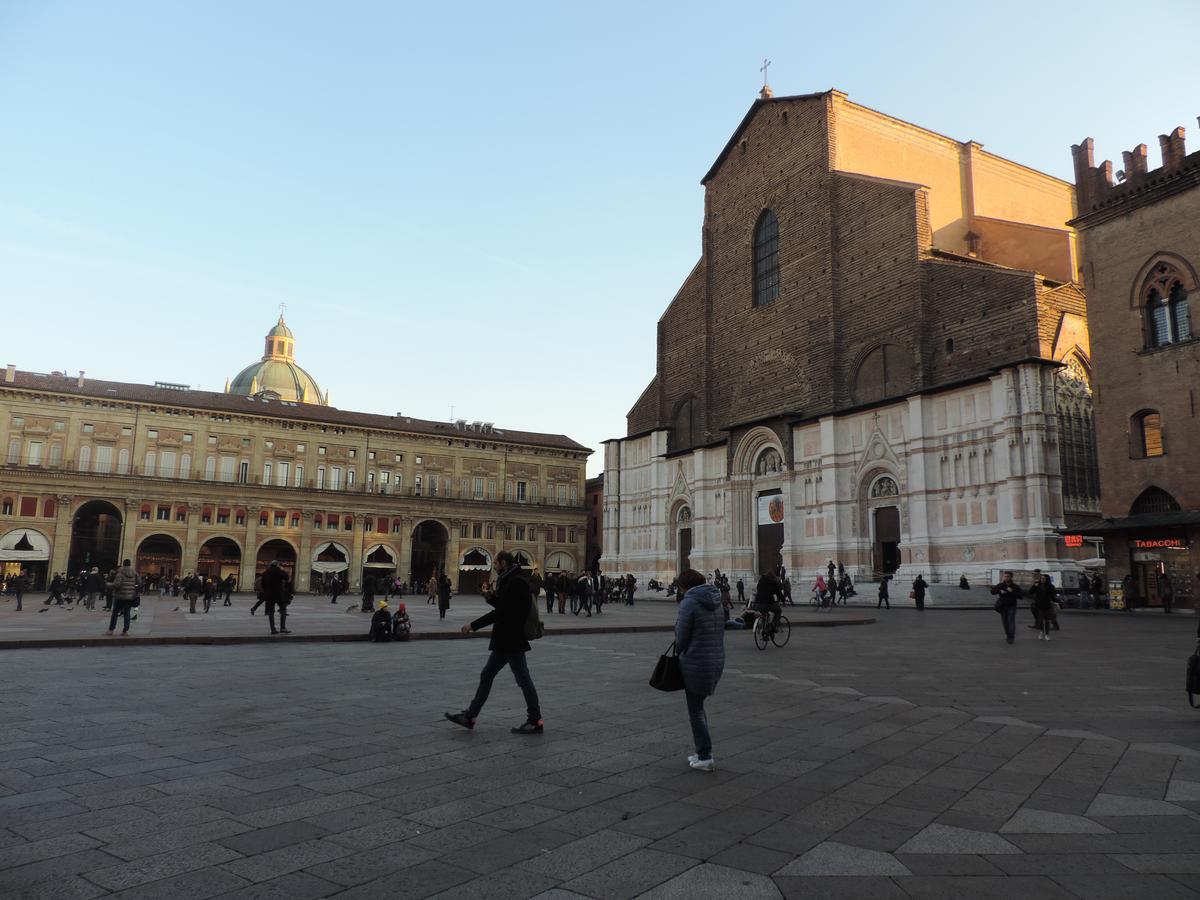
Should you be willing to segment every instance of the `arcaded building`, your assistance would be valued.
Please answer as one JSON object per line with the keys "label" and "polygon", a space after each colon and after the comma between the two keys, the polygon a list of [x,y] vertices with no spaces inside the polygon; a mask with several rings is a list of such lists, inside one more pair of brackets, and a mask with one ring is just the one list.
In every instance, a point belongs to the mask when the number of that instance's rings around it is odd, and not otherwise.
{"label": "arcaded building", "polygon": [[281,318],[266,336],[264,355],[230,381],[224,393],[191,390],[186,385],[118,383],[62,373],[40,374],[9,367],[0,374],[0,445],[6,453],[0,473],[0,575],[24,569],[40,587],[50,574],[97,566],[106,571],[128,556],[142,573],[172,575],[196,571],[216,577],[234,575],[247,590],[271,560],[279,560],[304,591],[338,576],[356,590],[366,577],[425,580],[435,570],[447,572],[460,592],[477,589],[501,549],[508,549],[542,570],[577,572],[584,567],[586,519],[583,502],[587,448],[563,435],[522,432],[483,422],[441,422],[339,410],[295,359],[295,337]]}
{"label": "arcaded building", "polygon": [[1074,194],[1070,184],[990,153],[976,142],[955,140],[852,102],[840,91],[776,98],[765,87],[703,178],[705,202],[699,259],[658,321],[656,374],[628,413],[627,434],[605,443],[604,570],[666,579],[686,566],[750,577],[781,564],[801,582],[833,559],[861,578],[883,573],[937,580],[991,580],[1004,568],[1042,568],[1069,578],[1080,570],[1060,531],[1068,513],[1096,514],[1098,501],[1090,386],[1091,352],[1073,228]]}
{"label": "arcaded building", "polygon": [[1156,607],[1168,582],[1178,605],[1194,605],[1200,568],[1200,472],[1195,461],[1200,442],[1196,395],[1200,379],[1200,350],[1189,306],[1200,296],[1200,151],[1187,155],[1183,127],[1158,137],[1162,165],[1149,170],[1146,144],[1125,152],[1117,179],[1110,161],[1095,165],[1091,138],[1073,148],[1079,216],[1073,221],[1082,242],[1088,314],[1097,361],[1095,369],[1097,430],[1105,438],[1098,443],[1104,522],[1081,525],[1081,533],[1104,538],[1110,583],[1120,584],[1131,574],[1137,599]]}

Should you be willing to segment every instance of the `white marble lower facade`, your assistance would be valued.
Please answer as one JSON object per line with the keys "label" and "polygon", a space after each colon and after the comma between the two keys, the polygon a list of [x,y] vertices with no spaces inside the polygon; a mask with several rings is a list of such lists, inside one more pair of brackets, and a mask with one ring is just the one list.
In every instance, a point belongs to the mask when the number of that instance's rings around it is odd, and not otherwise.
{"label": "white marble lower facade", "polygon": [[[895,566],[899,586],[921,573],[929,582],[956,582],[964,573],[972,583],[995,581],[1003,569],[1048,571],[1060,585],[1064,573],[1082,570],[1065,552],[1059,531],[1064,523],[1053,366],[1033,362],[1009,367],[970,385],[910,396],[866,409],[784,426],[791,450],[777,429],[761,426],[740,433],[735,447],[727,443],[669,455],[666,429],[606,442],[603,570],[608,574],[634,573],[644,585],[650,577],[669,581],[679,571],[690,538],[689,565],[707,574],[716,569],[749,582],[759,574],[759,498],[777,491],[783,507],[782,560],[799,596],[832,558],[860,580]],[[894,527],[897,547],[883,540]]]}

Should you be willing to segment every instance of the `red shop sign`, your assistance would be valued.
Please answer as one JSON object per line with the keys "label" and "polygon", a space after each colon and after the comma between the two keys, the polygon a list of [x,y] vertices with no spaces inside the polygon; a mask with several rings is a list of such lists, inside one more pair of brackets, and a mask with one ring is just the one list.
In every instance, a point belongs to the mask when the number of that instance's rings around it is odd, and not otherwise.
{"label": "red shop sign", "polygon": [[1064,542],[1066,547],[1074,547],[1072,548],[1082,547],[1084,543],[1084,539],[1082,535],[1075,535],[1069,534],[1064,536]]}
{"label": "red shop sign", "polygon": [[1134,539],[1133,544],[1135,548],[1140,550],[1159,549],[1185,549],[1187,545],[1183,539],[1179,538],[1160,538],[1156,539]]}

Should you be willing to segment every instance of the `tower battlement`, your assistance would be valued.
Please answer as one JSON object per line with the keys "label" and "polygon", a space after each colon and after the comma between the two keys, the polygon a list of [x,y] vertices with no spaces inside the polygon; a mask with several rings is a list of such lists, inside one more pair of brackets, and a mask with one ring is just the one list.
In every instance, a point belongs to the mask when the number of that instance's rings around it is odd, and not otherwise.
{"label": "tower battlement", "polygon": [[1121,154],[1123,169],[1114,175],[1112,161],[1106,160],[1096,166],[1094,160],[1094,141],[1090,137],[1072,147],[1078,208],[1078,213],[1081,217],[1129,199],[1151,188],[1167,182],[1184,173],[1200,172],[1200,151],[1188,156],[1185,143],[1185,128],[1178,126],[1168,134],[1159,135],[1161,166],[1155,169],[1148,169],[1148,148],[1144,142]]}

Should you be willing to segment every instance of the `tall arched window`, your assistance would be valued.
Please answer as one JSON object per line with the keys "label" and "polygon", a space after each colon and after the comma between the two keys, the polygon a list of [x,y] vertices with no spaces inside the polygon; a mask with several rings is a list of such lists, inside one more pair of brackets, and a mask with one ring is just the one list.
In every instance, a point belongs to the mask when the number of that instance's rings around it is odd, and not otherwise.
{"label": "tall arched window", "polygon": [[1156,457],[1164,455],[1164,449],[1161,416],[1157,410],[1143,410],[1134,416],[1131,423],[1131,434],[1133,438],[1132,455],[1136,458],[1143,458]]}
{"label": "tall arched window", "polygon": [[1191,336],[1188,295],[1183,276],[1180,271],[1167,262],[1160,262],[1155,267],[1143,289],[1143,303],[1145,307],[1147,346],[1157,347],[1188,340]]}
{"label": "tall arched window", "polygon": [[767,306],[779,297],[780,289],[778,250],[778,222],[773,212],[769,208],[760,215],[754,231],[754,306]]}

